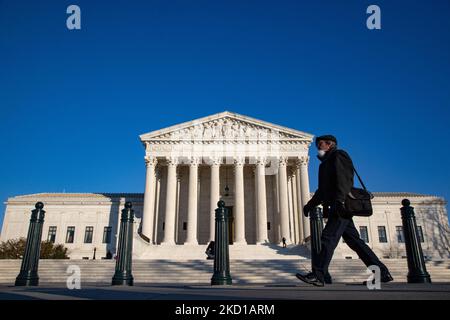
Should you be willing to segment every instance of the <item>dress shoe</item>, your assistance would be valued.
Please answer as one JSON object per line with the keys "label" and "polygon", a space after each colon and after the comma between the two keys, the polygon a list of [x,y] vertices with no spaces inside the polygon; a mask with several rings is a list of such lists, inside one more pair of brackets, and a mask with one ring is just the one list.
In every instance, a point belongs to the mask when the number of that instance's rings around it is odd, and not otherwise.
{"label": "dress shoe", "polygon": [[322,280],[318,279],[316,275],[315,274],[311,272],[306,275],[303,275],[299,273],[296,274],[296,277],[300,280],[306,283],[311,284],[315,286],[323,287],[324,286],[324,282]]}

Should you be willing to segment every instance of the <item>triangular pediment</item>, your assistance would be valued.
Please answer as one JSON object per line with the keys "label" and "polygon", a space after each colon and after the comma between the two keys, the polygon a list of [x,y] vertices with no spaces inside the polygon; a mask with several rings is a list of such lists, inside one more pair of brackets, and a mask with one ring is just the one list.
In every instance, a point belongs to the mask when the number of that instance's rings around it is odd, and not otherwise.
{"label": "triangular pediment", "polygon": [[151,141],[198,140],[248,140],[277,137],[276,139],[304,141],[308,143],[312,141],[313,135],[300,131],[284,127],[260,120],[234,113],[227,111],[165,128],[140,135],[141,142]]}

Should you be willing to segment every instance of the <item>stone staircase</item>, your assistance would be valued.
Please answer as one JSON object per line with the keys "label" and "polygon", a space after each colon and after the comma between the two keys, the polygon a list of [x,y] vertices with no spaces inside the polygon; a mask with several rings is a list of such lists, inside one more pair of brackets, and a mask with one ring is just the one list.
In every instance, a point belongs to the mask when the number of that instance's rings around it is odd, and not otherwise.
{"label": "stone staircase", "polygon": [[[290,245],[285,248],[276,244],[250,244],[240,245],[234,244],[229,246],[230,259],[241,260],[250,260],[261,259],[263,260],[306,259],[310,257],[310,251],[308,247],[303,245]],[[133,259],[138,260],[202,260],[206,258],[205,252],[208,245],[150,245],[142,240],[135,237],[133,240]]]}
{"label": "stone staircase", "polygon": [[[133,274],[136,284],[144,283],[187,284],[209,284],[213,270],[213,260],[160,260],[133,260]],[[298,259],[246,260],[230,260],[230,267],[233,284],[261,284],[278,286],[300,284],[295,277],[296,272],[305,272],[310,269],[310,259]],[[68,276],[67,269],[70,265],[79,266],[81,271],[81,284],[110,284],[114,272],[115,260],[40,260],[39,271],[40,283],[65,283]],[[366,280],[368,276],[364,265],[358,260],[334,259],[330,267],[330,272],[335,283],[357,283]],[[427,269],[434,283],[443,282],[450,282],[450,260],[427,261]],[[20,268],[21,260],[0,260],[0,285],[13,285]],[[407,263],[405,259],[385,259],[384,263],[388,266],[396,282],[406,282],[407,268]]]}

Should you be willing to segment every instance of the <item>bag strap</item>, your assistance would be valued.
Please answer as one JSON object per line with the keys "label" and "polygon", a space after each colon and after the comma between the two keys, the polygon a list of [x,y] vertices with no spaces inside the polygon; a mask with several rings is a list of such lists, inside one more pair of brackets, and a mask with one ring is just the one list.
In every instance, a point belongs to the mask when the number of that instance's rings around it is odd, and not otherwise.
{"label": "bag strap", "polygon": [[363,188],[363,189],[367,191],[367,190],[363,182],[355,168],[353,166],[353,171],[355,172],[360,183]]}

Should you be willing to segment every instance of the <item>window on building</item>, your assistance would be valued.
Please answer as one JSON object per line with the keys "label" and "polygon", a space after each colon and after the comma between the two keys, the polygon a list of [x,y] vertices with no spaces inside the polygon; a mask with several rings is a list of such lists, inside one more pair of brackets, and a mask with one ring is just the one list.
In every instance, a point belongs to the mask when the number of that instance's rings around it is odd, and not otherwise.
{"label": "window on building", "polygon": [[162,230],[165,230],[165,222],[163,222],[162,226]]}
{"label": "window on building", "polygon": [[69,226],[68,228],[67,226],[66,243],[74,243],[75,227],[73,226]]}
{"label": "window on building", "polygon": [[386,229],[385,226],[378,226],[378,232],[379,242],[382,243],[386,243],[388,242],[387,239]]}
{"label": "window on building", "polygon": [[187,230],[187,222],[183,222],[183,230]]}
{"label": "window on building", "polygon": [[369,241],[368,229],[367,226],[361,226],[359,227],[360,231],[360,238],[365,241],[364,242],[368,243]]}
{"label": "window on building", "polygon": [[56,234],[57,228],[56,226],[50,226],[49,229],[47,241],[54,243],[55,243],[56,238]]}
{"label": "window on building", "polygon": [[112,227],[108,226],[106,226],[105,228],[104,226],[103,239],[103,243],[110,243],[111,241]]}
{"label": "window on building", "polygon": [[93,226],[87,226],[85,230],[84,244],[85,243],[92,243],[93,235]]}
{"label": "window on building", "polygon": [[267,230],[270,230],[271,229],[271,225],[270,222],[267,222]]}
{"label": "window on building", "polygon": [[401,226],[396,226],[396,231],[397,239],[398,243],[404,243],[404,238],[403,227]]}
{"label": "window on building", "polygon": [[417,232],[420,242],[422,242],[423,244],[424,240],[423,231],[421,226],[417,226]]}

